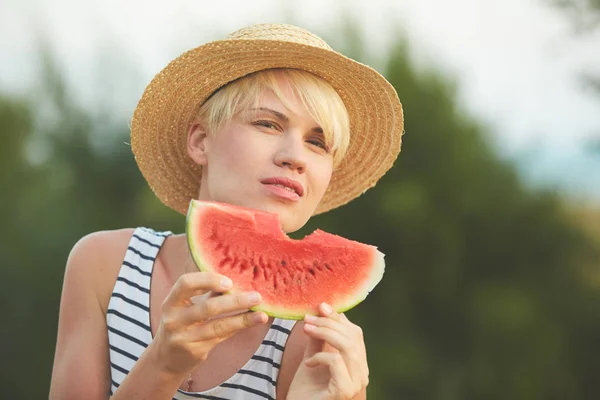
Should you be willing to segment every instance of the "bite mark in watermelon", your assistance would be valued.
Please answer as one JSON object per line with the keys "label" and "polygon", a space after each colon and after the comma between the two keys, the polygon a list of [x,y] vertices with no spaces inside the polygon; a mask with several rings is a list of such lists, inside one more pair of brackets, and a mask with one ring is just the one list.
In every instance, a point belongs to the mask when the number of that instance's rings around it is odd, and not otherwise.
{"label": "bite mark in watermelon", "polygon": [[235,283],[231,292],[256,291],[262,295],[262,303],[252,310],[262,311],[271,316],[288,319],[302,319],[305,314],[316,314],[318,305],[323,302],[330,304],[337,312],[347,311],[363,301],[369,293],[381,280],[385,268],[384,255],[376,247],[317,230],[300,240],[291,239],[281,230],[277,215],[242,207],[221,203],[192,200],[188,211],[186,231],[189,247],[194,260],[200,270],[213,272],[227,276]]}

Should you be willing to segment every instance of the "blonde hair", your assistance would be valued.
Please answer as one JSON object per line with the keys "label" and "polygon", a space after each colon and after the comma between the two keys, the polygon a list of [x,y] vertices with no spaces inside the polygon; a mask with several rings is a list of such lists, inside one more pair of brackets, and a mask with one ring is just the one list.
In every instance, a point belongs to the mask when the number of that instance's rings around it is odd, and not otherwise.
{"label": "blonde hair", "polygon": [[218,132],[239,112],[257,107],[262,92],[268,90],[275,94],[285,107],[291,110],[290,102],[283,93],[278,78],[285,78],[293,92],[298,96],[306,110],[322,129],[326,143],[333,155],[333,161],[334,167],[339,165],[347,150],[350,138],[350,126],[348,113],[342,100],[333,87],[320,78],[306,71],[291,69],[269,69],[250,74],[229,83],[218,90],[201,106],[198,116],[203,123],[209,135]]}

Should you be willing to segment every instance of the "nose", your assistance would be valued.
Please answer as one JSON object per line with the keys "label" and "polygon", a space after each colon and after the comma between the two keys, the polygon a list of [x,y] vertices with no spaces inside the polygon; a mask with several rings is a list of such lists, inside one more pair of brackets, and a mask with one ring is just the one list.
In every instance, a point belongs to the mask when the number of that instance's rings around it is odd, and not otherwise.
{"label": "nose", "polygon": [[304,152],[306,151],[303,145],[303,139],[294,135],[286,135],[282,139],[275,155],[274,160],[275,164],[283,168],[286,167],[296,171],[301,174],[306,171],[306,161]]}

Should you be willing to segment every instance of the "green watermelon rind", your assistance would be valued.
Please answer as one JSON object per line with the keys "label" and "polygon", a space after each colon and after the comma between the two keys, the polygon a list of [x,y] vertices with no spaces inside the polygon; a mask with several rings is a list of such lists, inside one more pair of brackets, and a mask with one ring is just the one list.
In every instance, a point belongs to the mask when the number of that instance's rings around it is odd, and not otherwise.
{"label": "green watermelon rind", "polygon": [[[350,310],[365,300],[368,295],[381,280],[385,269],[384,254],[375,249],[376,253],[374,261],[375,265],[371,268],[371,279],[365,282],[364,286],[354,292],[355,296],[351,298],[347,298],[339,304],[331,304],[332,308],[338,313],[342,313]],[[192,214],[201,209],[206,209],[211,207],[218,208],[226,212],[228,211],[227,207],[220,206],[218,203],[204,202],[191,200],[186,219],[187,239],[188,244],[193,260],[200,271],[216,273],[202,257],[203,251],[195,246],[193,236],[194,229]],[[258,312],[263,312],[269,316],[283,319],[296,320],[302,320],[307,313],[305,309],[300,312],[295,312],[288,309],[287,311],[276,305],[263,302],[259,305],[249,309]],[[237,293],[236,288],[224,293]]]}

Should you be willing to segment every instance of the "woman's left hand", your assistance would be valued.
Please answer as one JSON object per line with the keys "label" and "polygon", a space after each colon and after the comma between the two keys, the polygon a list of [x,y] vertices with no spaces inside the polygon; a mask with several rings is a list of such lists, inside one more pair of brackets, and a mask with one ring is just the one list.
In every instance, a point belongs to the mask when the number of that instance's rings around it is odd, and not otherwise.
{"label": "woman's left hand", "polygon": [[320,316],[306,316],[304,320],[304,331],[309,339],[303,361],[299,367],[291,383],[287,398],[289,400],[301,399],[328,400],[346,400],[353,399],[361,394],[360,398],[366,398],[366,389],[369,373],[362,329],[348,320],[345,315],[336,313],[328,304],[320,304],[319,309]]}

